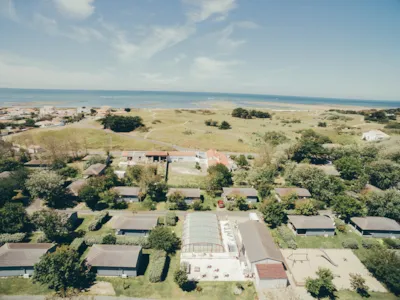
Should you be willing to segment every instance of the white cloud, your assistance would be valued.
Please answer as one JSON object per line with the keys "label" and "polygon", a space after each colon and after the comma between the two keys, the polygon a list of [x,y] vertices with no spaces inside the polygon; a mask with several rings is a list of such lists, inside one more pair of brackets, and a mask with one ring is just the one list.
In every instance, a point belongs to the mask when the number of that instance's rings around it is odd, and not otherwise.
{"label": "white cloud", "polygon": [[95,8],[94,4],[94,0],[53,0],[59,12],[68,18],[81,19],[85,19],[92,15],[94,12]]}
{"label": "white cloud", "polygon": [[231,36],[233,34],[234,30],[234,24],[230,24],[225,28],[221,31],[219,33],[220,37],[217,42],[217,44],[225,50],[233,50],[238,47],[246,43],[246,40],[242,39],[238,40],[239,39],[232,39]]}
{"label": "white cloud", "polygon": [[14,4],[13,0],[0,0],[0,15],[1,15],[15,22],[18,22],[19,20]]}
{"label": "white cloud", "polygon": [[94,28],[86,27],[71,26],[71,31],[65,34],[69,37],[80,42],[88,42],[92,40],[104,40],[105,38],[103,34]]}
{"label": "white cloud", "polygon": [[59,33],[57,21],[53,19],[46,17],[38,13],[35,13],[33,17],[33,22],[36,27],[46,32],[47,34],[52,35],[58,35]]}
{"label": "white cloud", "polygon": [[195,58],[195,59],[191,68],[191,73],[194,77],[203,79],[228,78],[233,77],[233,72],[232,68],[241,64],[242,62],[237,60],[223,61],[203,56]]}
{"label": "white cloud", "polygon": [[215,21],[221,21],[225,20],[230,11],[237,7],[236,0],[182,0],[183,2],[195,7],[195,9],[190,10],[187,15],[190,20],[194,22],[200,22],[204,21],[213,16],[216,15]]}
{"label": "white cloud", "polygon": [[177,64],[186,58],[187,58],[187,55],[183,53],[178,54],[175,58],[174,56],[173,62],[176,64]]}
{"label": "white cloud", "polygon": [[167,85],[174,84],[180,81],[181,79],[182,78],[178,76],[168,77],[162,75],[164,74],[158,73],[142,73],[138,76],[141,77],[146,81],[151,84],[153,83],[154,84],[159,85],[157,84],[163,85]]}

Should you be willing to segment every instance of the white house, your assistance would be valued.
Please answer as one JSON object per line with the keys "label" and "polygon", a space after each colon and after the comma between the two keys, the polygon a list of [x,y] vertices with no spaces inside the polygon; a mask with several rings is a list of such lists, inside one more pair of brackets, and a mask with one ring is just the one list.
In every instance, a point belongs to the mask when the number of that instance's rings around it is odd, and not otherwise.
{"label": "white house", "polygon": [[86,114],[90,114],[91,112],[91,107],[78,107],[76,111],[77,111],[77,114],[82,114],[80,113]]}
{"label": "white house", "polygon": [[39,116],[40,114],[40,116],[51,115],[55,113],[55,109],[54,106],[45,106],[42,108],[40,108]]}
{"label": "white house", "polygon": [[389,138],[390,136],[383,132],[379,130],[371,130],[367,132],[364,132],[362,136],[362,140],[369,141],[377,141]]}

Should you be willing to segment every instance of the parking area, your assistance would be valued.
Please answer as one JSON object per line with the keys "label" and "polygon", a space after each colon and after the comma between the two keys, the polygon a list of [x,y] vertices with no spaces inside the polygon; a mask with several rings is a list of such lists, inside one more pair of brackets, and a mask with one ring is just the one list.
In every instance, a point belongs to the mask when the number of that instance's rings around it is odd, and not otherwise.
{"label": "parking area", "polygon": [[353,252],[349,249],[298,249],[294,250],[288,249],[282,249],[281,251],[291,274],[297,286],[304,286],[307,277],[316,277],[315,274],[319,267],[330,269],[334,275],[334,283],[338,289],[351,289],[350,282],[350,273],[358,273],[364,277],[367,285],[371,291],[382,292],[386,292],[386,290],[381,283],[376,280],[369,272]]}

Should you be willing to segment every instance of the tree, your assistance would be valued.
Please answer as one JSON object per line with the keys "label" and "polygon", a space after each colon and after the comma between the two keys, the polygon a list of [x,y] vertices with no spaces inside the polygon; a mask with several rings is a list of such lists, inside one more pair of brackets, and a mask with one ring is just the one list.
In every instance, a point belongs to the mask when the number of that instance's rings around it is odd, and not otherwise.
{"label": "tree", "polygon": [[218,128],[221,130],[224,130],[231,129],[231,125],[226,121],[222,121]]}
{"label": "tree", "polygon": [[174,232],[172,232],[170,228],[164,227],[159,226],[159,227],[154,228],[150,233],[148,239],[151,248],[158,250],[163,250],[167,252],[168,253],[173,253],[178,248],[179,244],[179,239]]}
{"label": "tree", "polygon": [[306,288],[309,293],[314,297],[320,298],[327,297],[333,297],[336,290],[336,288],[334,284],[333,283],[333,278],[334,278],[333,274],[329,269],[323,268],[319,268],[317,272],[316,271],[317,278],[313,279],[309,277],[306,280]]}
{"label": "tree", "polygon": [[58,292],[62,297],[66,296],[68,289],[76,288],[81,289],[93,281],[94,277],[88,270],[86,264],[81,264],[80,256],[77,252],[64,246],[57,249],[55,252],[47,254],[41,257],[39,262],[34,267],[33,281],[44,284]]}
{"label": "tree", "polygon": [[152,200],[157,202],[164,201],[165,201],[167,192],[168,192],[168,188],[167,184],[163,181],[159,181],[160,180],[154,180],[148,184],[146,193]]}
{"label": "tree", "polygon": [[135,165],[127,168],[126,175],[127,179],[129,180],[131,184],[136,184],[137,186],[140,182],[142,177],[144,167],[140,165]]}
{"label": "tree", "polygon": [[246,199],[243,195],[236,195],[234,198],[235,207],[236,207],[241,211],[247,211],[249,209],[249,205]]}
{"label": "tree", "polygon": [[187,273],[183,270],[178,269],[178,270],[175,271],[174,276],[174,282],[178,284],[179,287],[183,289],[188,282],[188,278]]}
{"label": "tree", "polygon": [[22,163],[19,162],[12,158],[3,158],[5,159],[0,159],[0,173],[6,171],[14,171],[22,167],[23,166]]}
{"label": "tree", "polygon": [[368,289],[369,291],[369,287],[365,284],[366,280],[359,274],[356,274],[350,273],[350,284],[353,289],[359,294],[363,297],[367,297],[369,296]]}
{"label": "tree", "polygon": [[351,156],[345,156],[334,162],[334,163],[336,167],[340,173],[340,176],[344,179],[348,180],[352,180],[360,177],[363,173],[363,166],[361,161],[359,158]]}
{"label": "tree", "polygon": [[9,179],[1,179],[0,182],[0,206],[2,206],[9,201],[10,201],[15,194],[14,189],[13,182]]}
{"label": "tree", "polygon": [[284,203],[285,209],[294,209],[295,207],[296,202],[298,199],[298,195],[296,193],[292,193],[286,196],[281,198],[283,205]]}
{"label": "tree", "polygon": [[375,186],[381,189],[387,189],[392,187],[396,187],[400,180],[400,165],[388,160],[382,160],[376,161],[371,163],[367,169],[367,173],[370,177],[370,183]]}
{"label": "tree", "polygon": [[307,216],[316,215],[318,214],[318,211],[311,200],[305,200],[301,201],[298,201],[295,206],[296,212],[298,214]]}
{"label": "tree", "polygon": [[72,225],[69,219],[67,214],[55,211],[56,210],[42,210],[35,212],[32,216],[32,223],[39,229],[44,232],[47,238],[52,241],[59,241],[65,238],[69,237],[70,233],[72,230]]}
{"label": "tree", "polygon": [[30,119],[26,119],[25,122],[25,126],[30,127],[35,127],[35,122],[36,124],[35,120],[28,118]]}
{"label": "tree", "polygon": [[174,206],[171,208],[181,210],[186,210],[187,208],[187,204],[185,201],[185,197],[182,192],[178,191],[175,191],[169,195],[168,198],[168,202],[170,202]]}
{"label": "tree", "polygon": [[286,221],[287,215],[286,215],[283,203],[279,202],[275,200],[271,200],[264,202],[262,206],[260,206],[260,210],[264,217],[265,222],[273,227],[276,227],[280,225]]}
{"label": "tree", "polygon": [[286,135],[282,132],[272,131],[268,131],[270,132],[266,132],[263,137],[262,137],[264,141],[274,146],[277,146],[284,143],[288,142],[289,140]]}
{"label": "tree", "polygon": [[13,203],[5,203],[4,207],[0,208],[0,233],[5,233],[12,234],[20,232],[24,232],[27,231],[29,223],[29,219],[26,212],[24,208],[21,204]]}
{"label": "tree", "polygon": [[375,247],[368,251],[364,261],[363,262],[367,268],[378,280],[383,282],[387,287],[390,291],[397,295],[400,295],[400,258],[395,251],[379,248],[381,247]]}
{"label": "tree", "polygon": [[261,199],[265,199],[268,195],[269,196],[273,188],[272,184],[263,181],[263,182],[258,183],[256,187],[257,187],[258,193]]}
{"label": "tree", "polygon": [[327,127],[327,123],[325,122],[318,122],[318,127]]}
{"label": "tree", "polygon": [[78,196],[80,200],[80,201],[85,202],[87,206],[93,210],[94,210],[96,206],[100,199],[98,191],[92,186],[90,185],[84,185],[80,190]]}
{"label": "tree", "polygon": [[232,175],[231,173],[225,165],[221,164],[216,164],[216,165],[209,167],[207,171],[208,175],[206,181],[207,191],[212,192],[214,192],[220,190],[224,187],[226,187],[232,185]]}
{"label": "tree", "polygon": [[321,146],[323,145],[314,140],[302,139],[298,144],[295,149],[292,159],[296,161],[297,162],[301,162],[305,160],[308,160],[316,164],[325,163],[327,159],[327,150]]}
{"label": "tree", "polygon": [[101,122],[104,127],[104,129],[111,129],[112,131],[119,132],[129,132],[133,131],[138,128],[144,126],[142,118],[138,116],[121,116],[109,115],[107,116],[101,120]]}
{"label": "tree", "polygon": [[99,194],[100,202],[104,203],[104,205],[106,205],[109,207],[115,207],[117,204],[118,200],[120,196],[117,192],[111,189],[111,190],[106,191]]}
{"label": "tree", "polygon": [[126,112],[130,112],[131,110],[131,108],[125,108],[124,111]]}
{"label": "tree", "polygon": [[105,244],[116,244],[116,237],[115,235],[110,233],[110,234],[105,235],[103,238],[102,243]]}
{"label": "tree", "polygon": [[394,189],[390,189],[384,192],[374,193],[370,193],[366,195],[366,204],[369,216],[378,216],[390,218],[395,220],[399,222],[400,220],[400,191]]}
{"label": "tree", "polygon": [[337,214],[347,222],[353,217],[366,215],[365,214],[366,209],[365,206],[362,202],[357,200],[352,197],[343,195],[344,196],[339,196],[335,198],[334,202],[333,209],[336,213]]}
{"label": "tree", "polygon": [[236,162],[238,166],[243,168],[248,166],[249,164],[245,156],[245,155],[242,154],[240,155],[236,158]]}
{"label": "tree", "polygon": [[56,207],[60,205],[62,200],[64,203],[66,192],[64,188],[64,179],[54,171],[41,170],[43,171],[38,171],[31,174],[26,182],[26,187],[32,197],[36,198],[40,198],[46,201],[49,207]]}

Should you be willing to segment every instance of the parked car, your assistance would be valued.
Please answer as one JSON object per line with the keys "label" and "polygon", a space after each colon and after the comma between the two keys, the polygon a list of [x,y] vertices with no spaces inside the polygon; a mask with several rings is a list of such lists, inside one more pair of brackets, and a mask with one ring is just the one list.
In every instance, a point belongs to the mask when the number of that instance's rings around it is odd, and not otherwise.
{"label": "parked car", "polygon": [[225,206],[224,201],[222,200],[218,200],[218,207],[220,208],[224,208]]}

